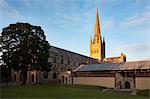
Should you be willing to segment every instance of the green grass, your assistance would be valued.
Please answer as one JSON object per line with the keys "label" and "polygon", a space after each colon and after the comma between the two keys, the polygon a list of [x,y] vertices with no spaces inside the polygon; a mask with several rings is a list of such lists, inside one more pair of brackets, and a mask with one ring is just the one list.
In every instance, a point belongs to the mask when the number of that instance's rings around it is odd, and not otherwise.
{"label": "green grass", "polygon": [[[135,96],[128,93],[110,92],[102,92],[102,87],[95,86],[77,85],[16,85],[12,86],[1,86],[1,97],[2,99],[5,98],[21,99],[22,98],[37,98],[41,99],[45,98],[52,99],[56,98],[71,99],[92,99],[112,99],[148,99],[148,96],[144,94],[139,95]],[[148,92],[146,91],[147,92],[142,92],[144,93]]]}
{"label": "green grass", "polygon": [[143,96],[149,97],[149,99],[150,99],[150,90],[142,90],[144,91],[138,92],[138,95]]}

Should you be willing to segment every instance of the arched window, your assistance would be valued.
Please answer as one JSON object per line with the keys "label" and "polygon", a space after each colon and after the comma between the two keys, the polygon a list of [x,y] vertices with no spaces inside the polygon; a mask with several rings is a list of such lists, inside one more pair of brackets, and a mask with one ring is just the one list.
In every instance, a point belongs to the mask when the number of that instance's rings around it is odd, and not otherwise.
{"label": "arched window", "polygon": [[31,77],[32,77],[31,81],[32,79],[32,83],[34,83],[34,76],[33,73]]}
{"label": "arched window", "polygon": [[61,56],[61,64],[63,64],[63,56]]}
{"label": "arched window", "polygon": [[123,62],[126,62],[126,57],[123,57]]}
{"label": "arched window", "polygon": [[14,81],[17,82],[17,79],[15,78],[17,78],[15,73],[14,75]]}
{"label": "arched window", "polygon": [[53,73],[53,79],[56,79],[57,78],[57,74],[55,73]]}
{"label": "arched window", "polygon": [[64,75],[63,77],[62,75],[62,83],[64,83],[65,79]]}
{"label": "arched window", "polygon": [[65,81],[66,85],[68,80],[66,76],[66,83]]}
{"label": "arched window", "polygon": [[127,82],[125,82],[125,89],[130,89],[130,84],[127,80]]}
{"label": "arched window", "polygon": [[57,62],[56,57],[53,59],[54,64],[55,63]]}
{"label": "arched window", "polygon": [[44,79],[47,79],[48,77],[48,72],[44,72]]}
{"label": "arched window", "polygon": [[120,80],[118,83],[119,89],[122,89],[122,85]]}
{"label": "arched window", "polygon": [[70,65],[70,60],[69,61],[68,59],[67,64]]}

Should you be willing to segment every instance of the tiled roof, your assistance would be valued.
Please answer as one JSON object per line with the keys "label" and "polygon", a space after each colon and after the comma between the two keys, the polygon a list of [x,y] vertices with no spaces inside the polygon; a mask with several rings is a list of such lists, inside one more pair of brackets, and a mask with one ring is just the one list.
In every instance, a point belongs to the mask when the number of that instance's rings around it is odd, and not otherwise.
{"label": "tiled roof", "polygon": [[54,51],[58,52],[56,51],[62,51],[66,52],[77,55],[87,58],[95,60],[99,61],[98,60],[91,57],[87,56],[77,53],[67,50],[54,46],[51,45],[52,48],[57,49]]}
{"label": "tiled roof", "polygon": [[110,70],[126,70],[141,69],[150,69],[150,61],[136,61],[134,62],[129,62],[115,63],[106,63],[96,64],[86,65],[82,65],[75,69],[74,71],[95,71]]}

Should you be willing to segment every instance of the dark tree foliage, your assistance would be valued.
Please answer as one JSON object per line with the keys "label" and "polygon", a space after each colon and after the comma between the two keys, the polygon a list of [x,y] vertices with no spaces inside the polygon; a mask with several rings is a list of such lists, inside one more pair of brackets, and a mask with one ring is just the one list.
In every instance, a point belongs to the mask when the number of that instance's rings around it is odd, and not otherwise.
{"label": "dark tree foliage", "polygon": [[49,52],[48,53],[49,45],[47,41],[43,31],[40,26],[34,26],[27,23],[18,23],[14,24],[10,24],[8,27],[4,28],[1,34],[1,50],[3,54],[2,55],[2,60],[5,66],[9,67],[9,71],[12,67],[14,70],[21,70],[21,79],[23,84],[25,84],[27,76],[27,71],[30,70],[44,70],[49,71],[50,69],[50,68],[47,62],[48,62]]}

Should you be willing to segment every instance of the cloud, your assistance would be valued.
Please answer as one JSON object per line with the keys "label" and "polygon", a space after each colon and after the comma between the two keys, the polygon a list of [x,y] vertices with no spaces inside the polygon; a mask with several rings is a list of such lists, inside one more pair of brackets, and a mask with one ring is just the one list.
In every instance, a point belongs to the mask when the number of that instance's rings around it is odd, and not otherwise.
{"label": "cloud", "polygon": [[147,55],[150,50],[150,46],[147,44],[137,44],[135,45],[131,45],[126,47],[125,50],[126,50],[130,53],[135,53],[139,54],[145,52],[143,53],[147,52]]}
{"label": "cloud", "polygon": [[129,53],[137,53],[135,54],[140,53],[138,54],[148,52],[150,51],[150,45],[147,44],[149,43],[138,44],[140,43],[137,44],[131,44],[122,46],[118,48],[114,48],[116,49],[112,50],[112,52],[115,51],[113,52],[122,51],[127,51]]}
{"label": "cloud", "polygon": [[150,10],[146,11],[140,14],[137,14],[133,16],[129,17],[122,22],[121,25],[124,26],[131,26],[136,25],[145,24],[145,23],[149,24],[150,20]]}
{"label": "cloud", "polygon": [[[6,20],[3,18],[7,18],[5,17],[17,20],[21,19],[22,17],[19,12],[10,5],[8,4],[6,0],[0,0],[0,8],[1,16],[0,16],[2,21],[4,21]],[[3,20],[3,19],[4,19],[5,20]]]}
{"label": "cloud", "polygon": [[[21,4],[25,5],[27,7],[32,7],[34,5],[30,2],[28,1],[30,0],[18,0],[16,1],[21,2]],[[36,1],[40,1],[38,0],[36,0]],[[33,1],[35,1],[33,0],[31,0]]]}
{"label": "cloud", "polygon": [[103,28],[105,30],[109,30],[114,27],[114,19],[115,18],[111,17],[109,18],[104,21]]}
{"label": "cloud", "polygon": [[[93,18],[93,12],[94,14],[97,6],[98,8],[101,4],[107,2],[104,0],[63,0],[43,0],[45,1],[39,0],[17,0],[14,2],[20,2],[17,4],[21,4],[22,7],[26,9],[32,9],[28,11],[32,11],[34,10],[36,11],[31,13],[35,14],[34,13],[38,13],[40,12],[45,14],[45,12],[47,16],[43,16],[49,21],[47,22],[57,26],[58,26],[59,23],[59,27],[62,28],[69,30],[76,29],[80,29],[85,30],[87,26],[87,24],[91,24],[88,20],[89,18],[90,20],[92,16]],[[4,0],[1,0],[1,12],[5,14],[2,15],[8,15],[9,18],[17,20],[27,19],[27,17],[23,18],[24,17],[20,14],[24,12],[20,12]],[[111,26],[112,25],[111,20],[108,20],[106,23],[106,28]],[[37,8],[40,11],[38,12],[37,12]],[[117,1],[115,0],[109,0],[112,1]],[[1,17],[4,18],[4,16]],[[36,19],[37,18],[33,19],[36,20]],[[46,10],[49,9],[51,10]],[[50,18],[52,19],[47,19]],[[51,17],[48,17],[49,16]]]}
{"label": "cloud", "polygon": [[[46,7],[47,6],[50,6],[54,12],[53,15],[53,20],[55,20],[55,23],[52,24],[60,24],[59,26],[68,30],[72,30],[72,29],[76,30],[76,29],[80,30],[81,29],[85,29],[85,27],[89,21],[86,19],[92,16],[93,10],[95,14],[96,9],[90,9],[94,6],[95,2],[96,1],[90,0],[83,1],[81,0],[68,0],[68,2],[62,2],[61,0],[57,1],[59,0],[52,0],[51,2],[47,3]],[[49,18],[50,22],[53,22],[50,20]],[[85,3],[82,3],[83,2]]]}
{"label": "cloud", "polygon": [[147,44],[149,43],[136,43],[138,44],[134,44],[124,45],[117,48],[115,48],[108,52],[112,54],[112,56],[118,54],[118,52],[121,53],[122,52],[126,54],[127,56],[127,58],[129,61],[134,60],[142,60],[149,59],[150,57],[150,45]]}

